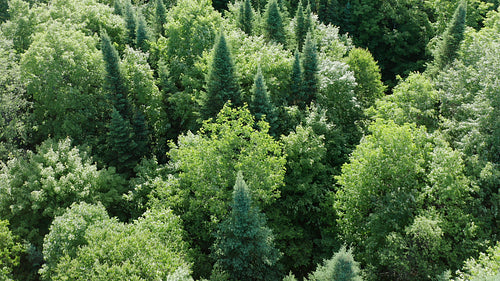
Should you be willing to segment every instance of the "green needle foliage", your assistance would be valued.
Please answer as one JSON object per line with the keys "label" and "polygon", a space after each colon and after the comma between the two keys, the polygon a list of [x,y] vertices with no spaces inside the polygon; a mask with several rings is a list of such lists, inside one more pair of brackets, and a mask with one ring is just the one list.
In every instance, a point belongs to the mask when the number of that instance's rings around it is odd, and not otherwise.
{"label": "green needle foliage", "polygon": [[270,0],[267,6],[267,8],[264,16],[265,20],[264,31],[265,38],[269,41],[273,41],[280,44],[284,45],[286,44],[286,40],[284,27],[282,17],[277,4],[276,0]]}
{"label": "green needle foliage", "polygon": [[306,105],[307,105],[316,98],[319,86],[318,69],[318,58],[316,46],[313,40],[310,31],[307,35],[305,44],[304,49],[302,62],[303,70],[303,77],[305,101]]}
{"label": "green needle foliage", "polygon": [[8,20],[9,16],[8,8],[9,8],[7,0],[0,0],[0,23],[5,21]]}
{"label": "green needle foliage", "polygon": [[319,265],[315,272],[309,275],[309,280],[312,281],[362,281],[360,274],[360,269],[358,263],[354,260],[353,255],[351,250],[347,251],[344,245],[330,260],[325,260],[323,265]]}
{"label": "green needle foliage", "polygon": [[165,32],[164,26],[166,23],[166,9],[163,0],[156,0],[155,20],[157,36],[164,36]]}
{"label": "green needle foliage", "polygon": [[138,161],[134,155],[138,146],[134,139],[134,131],[132,126],[128,120],[124,119],[116,109],[113,109],[111,116],[111,120],[108,126],[107,145],[107,163],[112,166],[116,167],[117,171],[122,174],[131,175],[135,166],[137,165]]}
{"label": "green needle foliage", "polygon": [[135,13],[131,4],[130,0],[127,0],[125,4],[125,23],[128,31],[127,38],[127,42],[130,46],[134,46],[134,45],[136,38],[136,20]]}
{"label": "green needle foliage", "polygon": [[147,25],[143,16],[142,13],[139,13],[138,18],[138,23],[136,35],[136,47],[144,52],[148,52],[149,50],[149,41],[150,39],[148,34]]}
{"label": "green needle foliage", "polygon": [[306,20],[304,16],[304,12],[303,7],[301,1],[300,1],[298,5],[298,6],[295,19],[296,19],[295,35],[298,49],[301,51],[308,31],[306,25]]}
{"label": "green needle foliage", "polygon": [[247,34],[250,35],[252,34],[253,26],[253,13],[251,4],[250,0],[245,0],[240,6],[240,8],[238,16],[239,25],[242,30]]}
{"label": "green needle foliage", "polygon": [[120,0],[116,0],[113,2],[114,14],[118,15],[122,15],[123,13],[122,7],[123,8],[121,3]]}
{"label": "green needle foliage", "polygon": [[289,105],[299,105],[300,108],[305,108],[304,98],[303,83],[302,73],[300,59],[300,54],[298,50],[295,53],[293,66],[291,76],[290,93],[288,101]]}
{"label": "green needle foliage", "polygon": [[215,117],[229,99],[236,107],[241,105],[240,91],[234,72],[234,67],[230,52],[226,43],[225,36],[221,33],[215,45],[212,64],[207,77],[207,91],[202,110],[204,114],[205,119]]}
{"label": "green needle foliage", "polygon": [[263,120],[265,119],[269,124],[272,129],[275,123],[276,119],[275,114],[275,106],[271,103],[267,89],[261,70],[259,66],[257,73],[255,77],[252,93],[253,93],[250,108],[257,121]]}
{"label": "green needle foliage", "polygon": [[235,185],[234,187],[232,209],[227,219],[222,222],[216,235],[216,240],[214,244],[214,255],[217,260],[216,265],[229,274],[231,280],[276,280],[276,269],[273,267],[280,257],[280,253],[274,246],[272,231],[266,226],[266,220],[264,215],[259,212],[258,208],[252,206],[252,201],[250,192],[244,180],[241,172],[238,172]]}
{"label": "green needle foliage", "polygon": [[444,33],[435,58],[436,71],[441,70],[451,63],[457,57],[457,53],[460,47],[461,42],[463,41],[466,24],[467,5],[467,1],[462,1],[456,9],[454,14],[453,19],[449,25]]}

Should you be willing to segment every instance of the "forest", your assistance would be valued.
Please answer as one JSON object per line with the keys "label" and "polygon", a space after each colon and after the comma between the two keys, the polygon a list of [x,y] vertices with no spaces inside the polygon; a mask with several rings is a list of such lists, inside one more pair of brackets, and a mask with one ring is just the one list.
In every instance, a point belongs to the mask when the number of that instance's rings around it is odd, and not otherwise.
{"label": "forest", "polygon": [[496,0],[53,0],[0,0],[0,281],[76,280],[335,281],[500,281],[500,1]]}

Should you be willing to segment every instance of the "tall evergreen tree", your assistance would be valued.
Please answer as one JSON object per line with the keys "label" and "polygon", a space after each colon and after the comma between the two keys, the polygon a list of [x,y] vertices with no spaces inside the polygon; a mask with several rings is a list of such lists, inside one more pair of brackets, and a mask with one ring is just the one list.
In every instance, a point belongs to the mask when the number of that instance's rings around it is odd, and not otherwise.
{"label": "tall evergreen tree", "polygon": [[298,50],[296,50],[294,58],[294,62],[292,70],[291,77],[290,93],[288,101],[289,105],[299,105],[300,109],[305,107],[304,99],[305,100],[303,88],[303,82],[301,65],[300,60],[300,54]]}
{"label": "tall evergreen tree", "polygon": [[442,41],[440,43],[435,59],[436,71],[441,70],[452,62],[457,57],[457,53],[463,40],[466,26],[466,16],[467,2],[462,0],[456,9],[452,20],[445,31],[443,35]]}
{"label": "tall evergreen tree", "polygon": [[134,140],[135,137],[132,126],[129,121],[123,118],[119,112],[119,111],[113,108],[111,115],[111,120],[108,126],[106,159],[108,164],[116,168],[117,172],[124,174],[128,176],[132,175],[134,167],[136,166],[138,162],[137,158],[134,154],[134,152],[137,148],[137,144]]}
{"label": "tall evergreen tree", "polygon": [[163,0],[156,0],[155,20],[157,37],[158,36],[164,36],[164,26],[166,23],[166,9]]}
{"label": "tall evergreen tree", "polygon": [[213,255],[217,260],[215,265],[226,272],[230,276],[230,280],[277,280],[276,271],[273,267],[279,258],[281,253],[274,247],[272,231],[266,225],[266,220],[264,215],[259,212],[258,208],[252,206],[251,194],[244,180],[241,172],[238,172],[235,185],[234,187],[232,209],[227,219],[222,222],[216,235],[216,240],[213,247],[214,250]]}
{"label": "tall evergreen tree", "polygon": [[311,31],[312,27],[312,14],[310,2],[308,2],[308,6],[307,4],[304,14],[305,14],[304,26],[305,24],[305,30],[306,34]]}
{"label": "tall evergreen tree", "polygon": [[8,7],[9,9],[8,0],[0,0],[0,23],[4,22],[4,21],[8,20],[9,16]]}
{"label": "tall evergreen tree", "polygon": [[136,110],[134,117],[132,121],[132,127],[134,131],[134,135],[133,139],[137,146],[133,153],[133,154],[138,161],[143,157],[149,154],[149,131],[147,127],[146,119],[144,115],[140,110]]}
{"label": "tall evergreen tree", "polygon": [[222,32],[215,44],[212,63],[207,78],[207,91],[202,108],[205,119],[216,116],[225,103],[229,100],[236,106],[241,106],[240,90],[234,72],[234,66],[231,57],[224,35],[223,36]]}
{"label": "tall evergreen tree", "polygon": [[132,4],[129,0],[125,1],[125,12],[124,10],[125,21],[126,27],[128,31],[127,42],[130,46],[134,46],[135,45],[136,37],[136,19],[134,10]]}
{"label": "tall evergreen tree", "polygon": [[252,97],[250,107],[251,111],[257,120],[266,120],[270,125],[271,129],[273,128],[276,120],[275,113],[275,109],[273,105],[270,100],[264,78],[262,73],[260,66],[255,77],[254,83],[252,91]]}
{"label": "tall evergreen tree", "polygon": [[128,100],[128,93],[123,76],[119,67],[119,58],[118,53],[112,44],[108,35],[103,31],[101,46],[101,50],[103,54],[103,58],[105,63],[106,74],[105,79],[105,88],[108,92],[108,97],[112,104],[120,114],[122,116],[128,119],[132,116],[132,112],[130,104]]}
{"label": "tall evergreen tree", "polygon": [[148,42],[150,39],[148,35],[147,29],[147,25],[143,16],[141,12],[138,15],[138,23],[136,35],[136,44],[137,48],[138,48],[144,52],[150,51],[149,50],[149,42]]}
{"label": "tall evergreen tree", "polygon": [[120,0],[114,0],[113,5],[114,10],[114,14],[119,15],[123,15],[122,4]]}
{"label": "tall evergreen tree", "polygon": [[301,51],[307,34],[308,29],[307,31],[305,20],[303,7],[301,2],[300,0],[297,9],[295,18],[296,20],[295,34],[298,50]]}
{"label": "tall evergreen tree", "polygon": [[307,35],[305,44],[304,48],[302,64],[303,68],[303,87],[306,105],[310,104],[311,101],[314,100],[318,91],[319,84],[318,73],[318,62],[316,45],[315,44],[311,37],[310,31]]}
{"label": "tall evergreen tree", "polygon": [[253,13],[251,4],[250,0],[246,0],[240,5],[239,16],[238,14],[239,25],[242,30],[247,34],[250,35],[252,34],[253,26]]}
{"label": "tall evergreen tree", "polygon": [[286,45],[286,40],[284,27],[282,17],[276,0],[269,0],[266,11],[264,16],[265,20],[264,30],[264,34],[267,40],[274,41],[283,45]]}

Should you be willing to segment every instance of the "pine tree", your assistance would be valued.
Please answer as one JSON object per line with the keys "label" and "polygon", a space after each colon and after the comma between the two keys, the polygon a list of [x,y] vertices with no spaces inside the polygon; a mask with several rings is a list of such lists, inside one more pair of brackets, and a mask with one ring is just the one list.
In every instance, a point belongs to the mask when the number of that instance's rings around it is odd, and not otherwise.
{"label": "pine tree", "polygon": [[265,120],[269,123],[272,129],[275,120],[274,107],[270,100],[262,73],[260,66],[255,77],[254,83],[252,91],[252,97],[250,107],[251,111],[257,120]]}
{"label": "pine tree", "polygon": [[111,115],[111,120],[108,126],[107,143],[106,142],[107,148],[107,162],[110,166],[114,166],[118,172],[129,176],[132,175],[134,167],[137,165],[138,161],[133,152],[137,149],[137,145],[134,140],[134,136],[133,129],[129,121],[123,118],[119,112],[119,111],[113,108]]}
{"label": "pine tree", "polygon": [[216,116],[225,103],[229,100],[236,106],[241,106],[240,90],[234,73],[234,66],[231,57],[224,35],[222,33],[215,44],[212,63],[207,78],[207,89],[206,97],[202,106],[205,119]]}
{"label": "pine tree", "polygon": [[300,55],[298,50],[296,50],[294,58],[294,62],[292,70],[291,77],[290,93],[288,101],[289,105],[298,105],[301,109],[305,108],[304,100],[305,100],[303,88],[303,82],[301,65],[300,60]]}
{"label": "pine tree", "polygon": [[305,23],[305,20],[304,13],[301,1],[299,1],[299,2],[296,13],[296,18],[295,16],[296,21],[295,34],[298,50],[301,51],[306,37],[307,31]]}
{"label": "pine tree", "polygon": [[106,74],[105,79],[105,89],[107,90],[109,99],[120,115],[128,119],[132,116],[132,112],[130,104],[128,100],[128,93],[123,76],[122,75],[119,66],[119,59],[117,51],[111,43],[109,36],[104,31],[101,38],[102,40],[101,50],[103,54],[103,58],[105,63]]}
{"label": "pine tree", "polygon": [[318,265],[316,271],[309,275],[309,280],[324,281],[362,281],[360,274],[359,264],[354,260],[351,250],[347,251],[344,245],[331,259],[325,260],[323,265]]}
{"label": "pine tree", "polygon": [[134,117],[132,121],[132,126],[134,133],[134,141],[137,145],[136,149],[132,153],[138,161],[143,157],[149,154],[149,132],[147,126],[146,120],[144,114],[140,110],[136,110]]}
{"label": "pine tree", "polygon": [[309,2],[308,3],[308,4],[304,13],[305,15],[304,25],[305,27],[305,33],[312,31],[312,15],[311,6]]}
{"label": "pine tree", "polygon": [[121,4],[120,0],[114,0],[113,6],[114,10],[114,14],[122,16],[123,14],[122,8],[122,4]]}
{"label": "pine tree", "polygon": [[137,48],[138,48],[144,52],[148,52],[149,50],[149,41],[150,39],[147,32],[147,25],[142,14],[143,13],[139,13],[138,18],[138,25],[136,35],[136,44]]}
{"label": "pine tree", "polygon": [[269,0],[266,11],[264,16],[265,20],[264,30],[264,34],[267,40],[272,41],[285,45],[286,43],[285,31],[284,28],[281,14],[278,7],[276,0]]}
{"label": "pine tree", "polygon": [[306,105],[310,104],[310,102],[314,100],[318,91],[319,83],[318,74],[318,64],[317,51],[316,46],[311,37],[310,31],[307,35],[305,44],[304,48],[302,65],[303,67],[303,88],[305,100]]}
{"label": "pine tree", "polygon": [[213,249],[214,249],[213,256],[217,259],[215,267],[219,267],[229,275],[231,280],[278,280],[275,271],[273,267],[279,258],[280,253],[274,246],[272,231],[265,226],[266,222],[265,216],[259,212],[257,208],[252,206],[252,202],[250,192],[246,184],[243,179],[242,173],[238,171],[236,182],[234,187],[232,209],[227,219],[222,222],[219,227]]}
{"label": "pine tree", "polygon": [[445,31],[440,45],[436,55],[435,62],[437,68],[436,71],[441,70],[452,62],[457,57],[457,53],[460,47],[461,42],[463,41],[466,24],[466,8],[467,2],[462,0],[456,9],[452,20]]}
{"label": "pine tree", "polygon": [[156,0],[155,20],[157,36],[164,36],[164,26],[166,23],[166,9],[164,5],[163,0]]}
{"label": "pine tree", "polygon": [[125,9],[124,14],[125,12],[125,21],[126,27],[128,31],[127,42],[130,46],[134,46],[134,45],[136,38],[136,20],[134,11],[131,3],[130,0],[127,0],[125,4]]}
{"label": "pine tree", "polygon": [[1,23],[9,19],[9,15],[8,8],[9,8],[8,4],[8,0],[0,0],[0,23]]}
{"label": "pine tree", "polygon": [[245,0],[240,6],[239,15],[238,14],[239,18],[238,17],[240,27],[246,34],[250,35],[252,34],[253,26],[253,13],[250,0]]}

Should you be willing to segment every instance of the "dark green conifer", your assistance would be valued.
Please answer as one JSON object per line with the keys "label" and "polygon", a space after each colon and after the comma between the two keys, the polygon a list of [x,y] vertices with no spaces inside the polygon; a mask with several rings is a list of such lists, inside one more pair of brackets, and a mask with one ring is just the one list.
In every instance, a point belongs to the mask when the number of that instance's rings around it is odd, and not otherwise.
{"label": "dark green conifer", "polygon": [[8,5],[8,0],[0,0],[0,23],[1,23],[9,19],[9,15],[8,10],[9,6]]}
{"label": "dark green conifer", "polygon": [[296,20],[295,34],[298,50],[301,51],[306,37],[307,31],[304,14],[303,7],[301,2],[300,0],[297,9],[295,18]]}
{"label": "dark green conifer", "polygon": [[250,0],[245,0],[240,6],[239,14],[239,18],[238,19],[240,28],[247,34],[250,35],[252,34],[253,26],[253,13]]}
{"label": "dark green conifer", "polygon": [[132,121],[132,126],[134,133],[134,141],[138,147],[132,152],[138,162],[141,158],[149,154],[149,132],[144,114],[140,110],[136,110],[134,117]]}
{"label": "dark green conifer", "polygon": [[130,46],[134,46],[136,39],[136,19],[134,10],[130,1],[131,0],[126,0],[124,9],[125,9],[124,13],[125,19],[125,23],[128,31],[127,42]]}
{"label": "dark green conifer", "polygon": [[137,48],[138,48],[144,52],[148,52],[149,50],[149,41],[150,39],[148,35],[147,29],[147,25],[142,14],[143,13],[139,13],[138,18],[138,25],[136,35],[136,44]]}
{"label": "dark green conifer", "polygon": [[164,26],[166,23],[166,9],[163,0],[156,0],[156,4],[155,19],[156,28],[157,36],[164,36]]}
{"label": "dark green conifer", "polygon": [[264,16],[265,20],[264,30],[264,34],[267,40],[276,42],[285,45],[286,41],[285,32],[283,24],[282,17],[277,4],[276,0],[269,0],[266,11]]}
{"label": "dark green conifer", "polygon": [[252,91],[252,97],[250,107],[251,111],[257,120],[266,120],[269,124],[272,129],[275,121],[275,109],[272,103],[271,103],[263,75],[261,70],[259,66],[257,73],[255,77],[254,83]]}
{"label": "dark green conifer", "polygon": [[299,51],[296,49],[294,62],[291,75],[291,84],[290,93],[288,101],[289,105],[298,105],[301,109],[305,108],[305,104],[304,100],[305,100],[303,88],[303,84],[302,71],[301,67]]}
{"label": "dark green conifer", "polygon": [[314,100],[318,91],[319,84],[318,73],[318,62],[316,45],[315,44],[311,37],[310,31],[307,35],[305,44],[304,48],[302,64],[303,70],[303,88],[305,100],[304,100],[306,105],[310,104],[310,102]]}
{"label": "dark green conifer", "polygon": [[304,13],[305,15],[304,25],[305,25],[306,34],[312,30],[312,15],[311,6],[309,2],[308,3],[308,4]]}
{"label": "dark green conifer", "polygon": [[230,280],[278,280],[274,266],[279,258],[280,254],[274,245],[272,231],[266,225],[266,219],[252,203],[250,191],[243,179],[242,173],[238,172],[234,188],[232,208],[228,218],[222,222],[219,227],[213,249],[213,255],[216,259],[216,267],[224,271],[230,276]]}
{"label": "dark green conifer", "polygon": [[466,8],[467,2],[462,0],[456,9],[452,20],[445,31],[440,45],[436,55],[435,62],[437,69],[435,70],[441,70],[455,60],[458,51],[460,47],[461,42],[463,41],[466,24]]}
{"label": "dark green conifer", "polygon": [[134,140],[134,136],[133,129],[129,121],[123,118],[119,112],[119,111],[113,108],[111,115],[111,120],[108,126],[107,143],[106,141],[107,148],[106,153],[107,163],[111,166],[115,167],[119,173],[125,174],[129,176],[133,173],[134,168],[138,162],[137,158],[134,154],[134,152],[137,148],[137,144]]}
{"label": "dark green conifer", "polygon": [[113,5],[114,10],[114,14],[119,15],[123,15],[122,5],[120,1],[121,0],[114,0]]}
{"label": "dark green conifer", "polygon": [[128,100],[128,93],[123,76],[122,75],[119,66],[119,58],[118,53],[112,44],[108,35],[104,31],[101,38],[102,40],[101,50],[103,54],[103,58],[105,63],[106,74],[105,79],[105,89],[107,90],[109,99],[114,107],[120,114],[122,116],[128,119],[132,116],[132,112],[130,104]]}
{"label": "dark green conifer", "polygon": [[241,106],[240,90],[234,72],[234,66],[231,57],[224,35],[221,34],[215,44],[212,63],[207,78],[207,92],[202,108],[205,119],[215,117],[227,101],[231,100],[232,104],[236,106]]}

